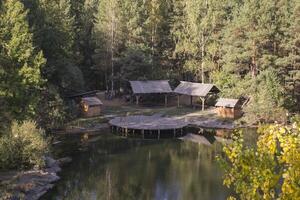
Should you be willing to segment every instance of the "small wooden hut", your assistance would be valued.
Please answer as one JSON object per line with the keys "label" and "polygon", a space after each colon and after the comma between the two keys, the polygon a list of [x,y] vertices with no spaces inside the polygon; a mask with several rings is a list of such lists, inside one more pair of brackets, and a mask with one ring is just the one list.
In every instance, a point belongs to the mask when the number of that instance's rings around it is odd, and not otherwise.
{"label": "small wooden hut", "polygon": [[83,97],[81,101],[82,115],[85,117],[92,117],[100,115],[102,108],[103,103],[96,97]]}
{"label": "small wooden hut", "polygon": [[216,107],[216,111],[218,115],[219,116],[223,118],[227,118],[234,119],[238,118],[242,116],[242,107],[239,99],[233,99],[223,98],[219,98],[215,106]]}
{"label": "small wooden hut", "polygon": [[180,104],[180,95],[185,95],[190,96],[191,105],[193,105],[193,97],[197,97],[201,99],[202,103],[202,110],[204,110],[205,106],[205,101],[210,94],[216,94],[220,92],[220,90],[213,84],[194,83],[192,82],[181,81],[179,85],[175,88],[174,92],[177,93],[178,97],[178,108]]}
{"label": "small wooden hut", "polygon": [[167,102],[168,94],[172,93],[172,90],[169,84],[168,80],[148,80],[146,81],[129,81],[132,89],[132,91],[136,98],[136,102],[137,106],[139,103],[139,99],[142,95],[151,94],[163,94],[165,97],[165,106],[167,106]]}

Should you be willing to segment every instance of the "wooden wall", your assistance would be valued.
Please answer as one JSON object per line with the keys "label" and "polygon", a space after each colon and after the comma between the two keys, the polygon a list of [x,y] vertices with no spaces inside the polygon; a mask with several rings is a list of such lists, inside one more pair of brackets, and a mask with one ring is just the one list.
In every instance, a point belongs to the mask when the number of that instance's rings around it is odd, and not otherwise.
{"label": "wooden wall", "polygon": [[82,111],[82,115],[85,117],[90,117],[99,116],[101,113],[102,108],[99,104],[99,106],[88,106],[88,108],[86,109],[83,108]]}
{"label": "wooden wall", "polygon": [[223,118],[235,119],[241,117],[242,115],[242,111],[240,109],[236,108],[230,108],[222,107],[218,107],[217,106],[216,111],[218,115],[219,116]]}

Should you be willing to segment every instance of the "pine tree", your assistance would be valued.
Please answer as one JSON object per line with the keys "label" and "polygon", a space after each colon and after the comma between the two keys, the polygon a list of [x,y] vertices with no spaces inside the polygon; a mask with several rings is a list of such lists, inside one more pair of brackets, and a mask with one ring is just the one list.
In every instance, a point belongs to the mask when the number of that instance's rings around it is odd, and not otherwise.
{"label": "pine tree", "polygon": [[[95,30],[94,34],[96,41],[96,45],[99,51],[104,52],[103,55],[107,61],[106,71],[107,75],[107,89],[111,91],[113,95],[116,89],[115,85],[116,73],[117,72],[115,64],[116,59],[119,55],[120,51],[119,50],[124,43],[123,40],[122,29],[123,31],[123,24],[121,20],[122,19],[120,13],[121,1],[117,0],[104,0],[100,1],[98,9],[98,15],[96,16],[97,22],[95,25]],[[110,84],[108,82],[109,79]]]}
{"label": "pine tree", "polygon": [[151,50],[151,61],[152,71],[156,70],[154,68],[156,64],[155,62],[157,53],[157,49],[159,41],[159,30],[161,27],[162,20],[161,9],[162,5],[162,1],[156,0],[150,0],[145,2],[146,19],[145,20],[143,30],[144,28],[144,33],[146,36],[146,42]]}
{"label": "pine tree", "polygon": [[277,7],[275,1],[267,0],[263,1],[253,0],[246,0],[234,10],[234,15],[232,20],[224,30],[224,46],[223,50],[225,53],[223,58],[224,68],[230,72],[246,75],[249,71],[254,78],[259,72],[264,70],[271,66],[274,66],[278,55],[276,48],[278,45],[277,32],[279,21],[276,15]]}
{"label": "pine tree", "polygon": [[287,93],[285,106],[293,111],[297,111],[300,106],[300,90],[298,89],[300,84],[300,41],[300,23],[299,19],[300,15],[300,4],[295,1],[280,1],[277,5],[281,8],[278,10],[278,14],[280,17],[280,26],[279,33],[281,33],[281,40],[282,42],[278,45],[278,49],[280,57],[276,62],[276,66],[281,76],[284,81],[284,85]]}
{"label": "pine tree", "polygon": [[35,115],[35,111],[39,96],[39,92],[43,83],[43,79],[41,77],[41,70],[46,61],[43,56],[42,52],[36,50],[33,44],[33,37],[29,30],[29,26],[27,20],[27,12],[25,9],[23,4],[18,0],[4,1],[0,11],[0,72],[1,77],[0,90],[0,98],[6,102],[6,112],[14,119],[23,119],[28,117],[32,117]]}
{"label": "pine tree", "polygon": [[84,80],[82,72],[76,63],[81,58],[76,49],[74,28],[75,26],[75,20],[71,12],[71,1],[69,0],[52,1],[48,0],[28,0],[23,1],[29,10],[28,18],[33,32],[33,41],[38,48],[42,50],[47,60],[46,66],[43,69],[42,74],[49,84],[55,85],[59,89],[60,93],[72,93],[84,90]]}

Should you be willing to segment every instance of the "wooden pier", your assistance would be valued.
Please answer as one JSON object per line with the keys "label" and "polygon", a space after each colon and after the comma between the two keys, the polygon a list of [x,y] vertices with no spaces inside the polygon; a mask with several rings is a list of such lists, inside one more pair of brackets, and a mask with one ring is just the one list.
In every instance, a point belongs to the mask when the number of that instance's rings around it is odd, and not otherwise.
{"label": "wooden pier", "polygon": [[174,117],[163,117],[155,115],[151,116],[138,115],[138,116],[117,117],[109,121],[111,128],[113,133],[118,133],[124,136],[129,137],[138,137],[156,139],[166,138],[173,137],[181,137],[184,133],[183,129],[189,124],[182,119],[178,119]]}

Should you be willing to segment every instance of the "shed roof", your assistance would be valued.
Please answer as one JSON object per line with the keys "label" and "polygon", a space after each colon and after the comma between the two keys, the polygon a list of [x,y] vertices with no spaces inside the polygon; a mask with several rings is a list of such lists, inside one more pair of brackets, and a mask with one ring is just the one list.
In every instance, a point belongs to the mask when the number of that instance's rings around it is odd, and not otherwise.
{"label": "shed roof", "polygon": [[99,98],[95,97],[84,97],[83,99],[82,97],[82,102],[85,103],[90,106],[94,106],[103,105],[103,104]]}
{"label": "shed roof", "polygon": [[130,81],[131,86],[134,94],[138,94],[163,93],[171,93],[172,91],[172,90],[169,84],[168,80],[150,80],[148,81]]}
{"label": "shed roof", "polygon": [[194,96],[205,97],[210,92],[215,92],[217,93],[221,91],[213,84],[209,84],[195,83],[191,82],[181,81],[180,83],[174,91],[175,93],[187,95]]}
{"label": "shed roof", "polygon": [[225,107],[232,108],[236,107],[239,101],[239,99],[233,99],[225,98],[222,98],[218,99],[218,100],[215,106],[218,107]]}
{"label": "shed roof", "polygon": [[95,95],[98,91],[99,93],[99,90],[92,90],[94,91],[83,92],[75,94],[68,96],[65,97],[70,98],[83,97]]}

